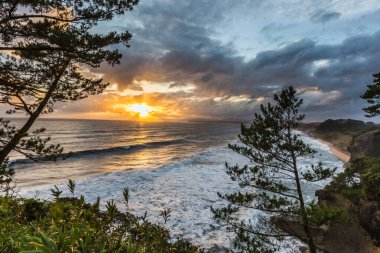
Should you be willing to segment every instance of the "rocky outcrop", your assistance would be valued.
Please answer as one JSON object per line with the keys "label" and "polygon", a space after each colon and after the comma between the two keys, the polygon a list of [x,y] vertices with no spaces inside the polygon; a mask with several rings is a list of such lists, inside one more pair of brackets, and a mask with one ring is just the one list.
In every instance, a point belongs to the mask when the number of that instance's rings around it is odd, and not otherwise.
{"label": "rocky outcrop", "polygon": [[315,137],[323,140],[329,142],[341,150],[350,152],[354,158],[361,157],[365,155],[376,156],[380,156],[380,125],[377,125],[372,122],[365,122],[356,120],[344,119],[340,119],[334,120],[330,119],[320,123],[306,123],[299,126],[299,129]]}
{"label": "rocky outcrop", "polygon": [[379,157],[380,155],[380,130],[375,130],[367,132],[366,132],[354,138],[352,143],[348,148],[348,150],[351,154],[351,160],[354,160],[361,157],[368,156]]}
{"label": "rocky outcrop", "polygon": [[[319,249],[329,253],[379,253],[380,249],[376,247],[373,241],[362,227],[356,223],[352,223],[348,225],[345,223],[340,222],[329,226],[322,226],[312,230],[313,237],[316,245]],[[305,242],[306,240],[303,230],[300,224],[295,222],[277,218],[278,219],[273,219],[273,223],[280,228],[295,236]]]}
{"label": "rocky outcrop", "polygon": [[[346,210],[350,219],[346,220],[338,221],[328,225],[323,225],[312,230],[312,233],[317,247],[325,252],[334,253],[380,253],[380,248],[377,248],[376,241],[371,238],[370,234],[365,228],[364,224],[370,228],[376,230],[379,224],[376,216],[378,208],[370,205],[371,204],[358,206],[342,196],[341,194],[332,192],[327,190],[319,190],[316,193],[320,201],[329,206],[338,206]],[[305,242],[306,238],[302,226],[296,222],[283,219],[275,216],[271,221],[277,226]]]}
{"label": "rocky outcrop", "polygon": [[318,197],[319,201],[329,206],[338,207],[342,208],[347,211],[353,223],[348,224],[346,225],[351,226],[355,223],[365,230],[370,238],[373,239],[373,245],[379,245],[380,239],[380,204],[376,201],[372,201],[360,200],[359,203],[355,204],[338,193],[327,190],[320,190],[316,192],[316,196]]}
{"label": "rocky outcrop", "polygon": [[[329,206],[342,208],[347,211],[350,222],[337,221],[329,225],[314,229],[313,232],[317,246],[322,250],[332,253],[380,253],[380,205],[379,201],[373,201],[362,197],[357,200],[347,199],[342,193],[336,192],[327,187],[316,192],[319,202]],[[343,151],[348,151],[351,155],[351,159],[348,165],[352,165],[352,161],[362,157],[380,157],[380,126],[373,123],[353,120],[328,120],[321,123],[310,123],[299,126],[301,130],[315,137],[331,143],[333,145]],[[294,222],[278,219],[273,219],[274,223],[283,229],[303,240],[305,240],[302,227]],[[361,166],[356,165],[356,172],[361,174],[366,172],[368,168],[365,163]]]}
{"label": "rocky outcrop", "polygon": [[338,207],[346,210],[350,220],[334,222],[325,232],[320,238],[319,243],[320,248],[328,252],[348,252],[365,253],[380,252],[376,245],[375,241],[371,237],[369,233],[363,227],[358,217],[359,210],[358,206],[353,203],[340,194],[338,193],[327,190],[320,190],[315,193],[321,203],[323,203],[331,207]]}
{"label": "rocky outcrop", "polygon": [[359,220],[360,225],[368,232],[375,241],[378,246],[380,242],[380,204],[376,201],[367,201],[361,200],[359,203],[357,211],[357,216]]}
{"label": "rocky outcrop", "polygon": [[315,196],[318,197],[319,202],[326,204],[328,206],[333,207],[338,206],[347,210],[349,214],[354,215],[356,214],[356,205],[349,200],[345,198],[345,197],[338,193],[334,192],[324,189],[316,191]]}

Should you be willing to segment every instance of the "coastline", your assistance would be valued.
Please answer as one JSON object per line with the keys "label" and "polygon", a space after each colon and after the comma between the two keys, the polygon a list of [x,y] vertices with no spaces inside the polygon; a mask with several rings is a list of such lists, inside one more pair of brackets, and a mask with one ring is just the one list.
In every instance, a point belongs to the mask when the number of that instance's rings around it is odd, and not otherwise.
{"label": "coastline", "polygon": [[318,137],[310,130],[304,129],[299,130],[301,131],[305,134],[315,139],[316,139],[322,143],[326,144],[329,148],[330,152],[335,156],[344,162],[345,164],[349,162],[351,157],[351,154],[346,151],[344,151],[340,148],[336,147],[335,145],[328,141],[324,140],[319,137]]}
{"label": "coastline", "polygon": [[337,157],[345,163],[349,162],[351,157],[347,152],[343,151],[340,149],[336,147],[331,143],[321,139],[317,138],[319,141],[327,145],[329,148],[332,154]]}

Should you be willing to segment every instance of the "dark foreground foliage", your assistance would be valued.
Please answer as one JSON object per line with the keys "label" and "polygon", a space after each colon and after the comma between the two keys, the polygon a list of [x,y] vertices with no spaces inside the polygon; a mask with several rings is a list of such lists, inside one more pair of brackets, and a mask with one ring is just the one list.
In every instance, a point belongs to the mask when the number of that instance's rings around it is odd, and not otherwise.
{"label": "dark foreground foliage", "polygon": [[146,221],[144,217],[137,217],[129,213],[120,212],[113,201],[108,202],[104,211],[99,208],[99,201],[93,204],[85,203],[83,196],[79,198],[69,197],[62,198],[58,197],[53,201],[45,201],[34,199],[0,197],[0,252],[31,252],[36,253],[41,252],[84,252],[102,252],[149,253],[153,252],[166,253],[192,253],[203,252],[185,240],[172,240],[168,230],[158,225]]}
{"label": "dark foreground foliage", "polygon": [[365,94],[362,95],[361,98],[366,99],[369,104],[371,104],[367,107],[362,109],[368,114],[365,116],[370,117],[380,116],[380,71],[379,73],[373,74],[374,79],[372,84],[366,86],[369,88],[366,90]]}
{"label": "dark foreground foliage", "polygon": [[360,200],[373,201],[380,201],[380,158],[372,157],[364,157],[355,160],[345,171],[337,176],[333,182],[329,185],[328,189],[341,193],[350,200],[354,203],[359,203]]}

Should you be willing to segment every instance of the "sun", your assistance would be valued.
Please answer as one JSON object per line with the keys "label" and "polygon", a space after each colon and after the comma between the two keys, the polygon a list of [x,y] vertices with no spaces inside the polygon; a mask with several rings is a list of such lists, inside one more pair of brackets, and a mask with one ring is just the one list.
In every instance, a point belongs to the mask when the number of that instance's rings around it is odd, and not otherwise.
{"label": "sun", "polygon": [[135,103],[130,105],[129,105],[125,107],[126,110],[134,113],[138,114],[139,117],[144,118],[149,116],[155,109],[154,107],[150,106],[145,103]]}

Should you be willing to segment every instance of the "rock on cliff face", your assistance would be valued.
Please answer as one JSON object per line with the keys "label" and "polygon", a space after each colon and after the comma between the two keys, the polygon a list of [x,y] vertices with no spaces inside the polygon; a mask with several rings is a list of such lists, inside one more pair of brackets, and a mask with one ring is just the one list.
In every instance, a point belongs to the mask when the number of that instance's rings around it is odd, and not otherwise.
{"label": "rock on cliff face", "polygon": [[335,252],[354,253],[376,253],[380,252],[380,248],[376,244],[376,240],[373,240],[373,236],[379,231],[380,226],[378,214],[379,207],[377,201],[362,201],[357,205],[353,203],[338,193],[327,190],[320,190],[315,193],[320,202],[328,205],[342,208],[346,210],[350,218],[350,222],[337,222],[331,225],[323,234],[319,236],[319,242],[322,249],[328,252],[335,253]]}
{"label": "rock on cliff face", "polygon": [[361,157],[368,156],[379,157],[380,155],[380,130],[374,130],[362,134],[354,138],[352,143],[348,148],[348,150],[351,154],[351,160],[354,160]]}
{"label": "rock on cliff face", "polygon": [[[365,199],[360,199],[359,202],[354,203],[344,197],[342,194],[325,189],[316,192],[319,201],[328,205],[343,208],[348,212],[352,221],[350,224],[341,224],[340,222],[332,225],[322,237],[320,242],[323,249],[329,252],[352,252],[361,253],[380,252],[379,244],[380,242],[380,203],[377,201],[373,201]],[[351,144],[346,148],[351,154],[351,161],[364,157],[380,157],[380,129],[353,134]],[[364,167],[360,173],[364,173],[368,168]]]}
{"label": "rock on cliff face", "polygon": [[[338,222],[333,223],[323,229],[317,228],[313,230],[316,240],[317,246],[324,251],[332,253],[380,253],[380,202],[365,197],[361,197],[357,200],[348,199],[339,191],[338,192],[328,187],[324,189],[316,192],[319,202],[329,206],[341,208],[347,211],[351,221],[350,223]],[[342,150],[350,152],[351,156],[350,165],[355,164],[354,159],[365,157],[380,158],[380,126],[374,124],[351,120],[328,120],[322,123],[305,124],[299,128],[316,137],[329,142]],[[291,232],[298,237],[303,239],[302,233],[299,233],[299,224],[294,224],[286,221],[276,222],[276,224],[283,229]],[[356,171],[361,174],[367,172],[369,167],[364,165]]]}
{"label": "rock on cliff face", "polygon": [[380,206],[379,202],[375,201],[365,201],[361,200],[358,205],[358,217],[360,225],[378,242],[380,242]]}

